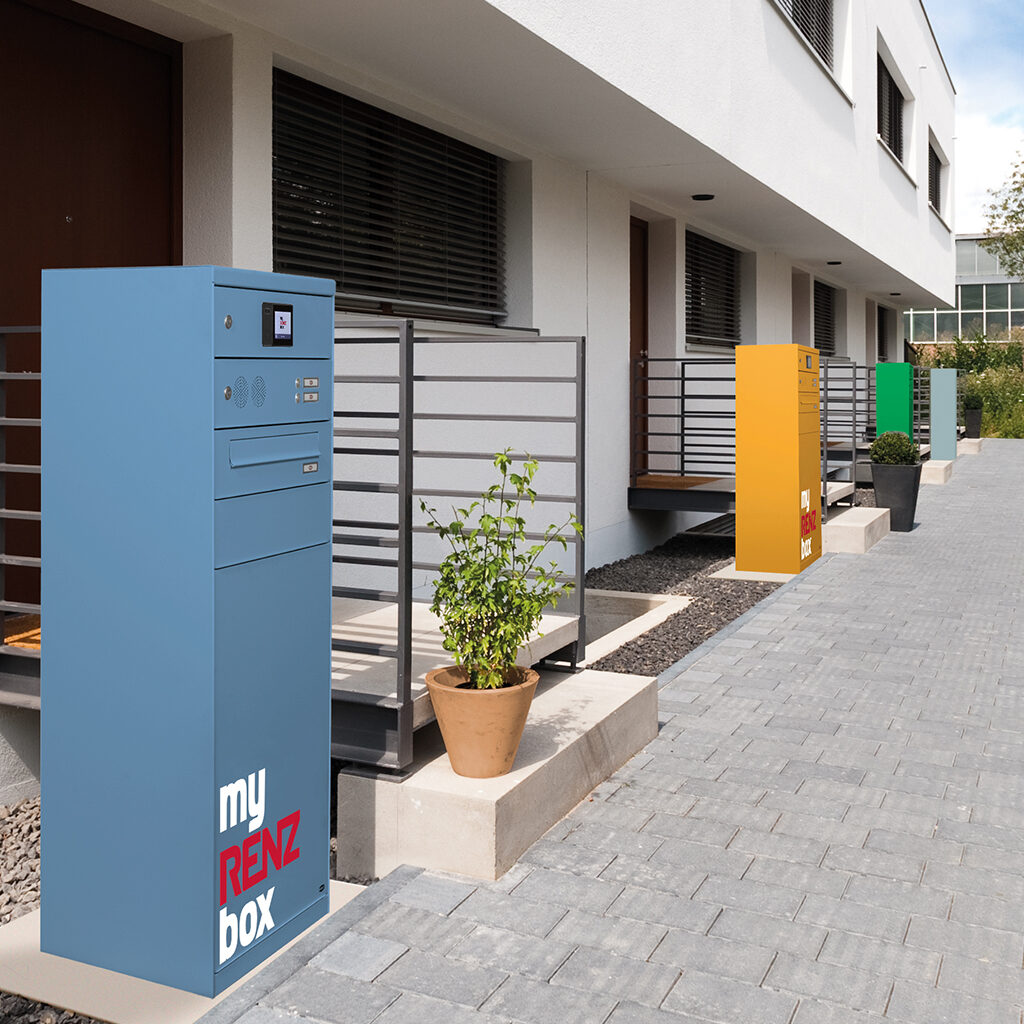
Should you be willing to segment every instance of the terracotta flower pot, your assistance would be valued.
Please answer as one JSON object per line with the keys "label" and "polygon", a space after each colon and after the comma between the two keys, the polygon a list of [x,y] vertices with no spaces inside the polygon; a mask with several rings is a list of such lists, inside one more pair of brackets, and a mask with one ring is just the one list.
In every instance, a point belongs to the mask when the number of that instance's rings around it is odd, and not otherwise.
{"label": "terracotta flower pot", "polygon": [[453,771],[461,776],[473,778],[490,778],[506,774],[512,768],[539,677],[533,669],[520,669],[524,681],[497,689],[478,689],[459,685],[468,681],[468,674],[463,668],[452,666],[427,672],[426,683]]}

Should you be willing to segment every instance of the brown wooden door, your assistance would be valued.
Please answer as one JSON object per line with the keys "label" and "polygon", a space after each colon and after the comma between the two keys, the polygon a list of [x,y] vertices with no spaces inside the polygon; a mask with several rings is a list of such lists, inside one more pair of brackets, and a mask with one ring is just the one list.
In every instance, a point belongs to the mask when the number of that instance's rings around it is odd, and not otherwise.
{"label": "brown wooden door", "polygon": [[[64,0],[0,1],[0,116],[4,129],[0,175],[0,328],[40,324],[40,272],[43,268],[180,264],[181,260],[181,181],[180,44]],[[39,429],[5,426],[0,431],[1,462],[39,464]],[[39,510],[39,474],[0,473],[3,509]],[[4,554],[39,557],[39,523],[0,517]],[[38,603],[38,569],[3,565],[3,599]],[[39,371],[39,337],[8,337],[0,354],[7,362],[0,369]],[[39,383],[4,382],[7,418],[39,416]],[[83,395],[81,415],[88,415],[88,397]]]}
{"label": "brown wooden door", "polygon": [[[638,380],[638,360],[647,356],[649,339],[649,240],[648,223],[635,217],[630,218],[630,382],[631,464],[633,477],[646,471],[648,463],[646,452],[650,445],[646,433],[648,429],[646,411],[647,384],[645,380]],[[640,373],[647,375],[647,367],[641,367]]]}

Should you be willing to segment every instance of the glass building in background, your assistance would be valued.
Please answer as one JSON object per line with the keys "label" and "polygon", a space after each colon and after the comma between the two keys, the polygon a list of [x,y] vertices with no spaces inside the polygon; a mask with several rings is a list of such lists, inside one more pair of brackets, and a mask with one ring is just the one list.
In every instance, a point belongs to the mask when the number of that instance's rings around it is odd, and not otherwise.
{"label": "glass building in background", "polygon": [[979,245],[985,235],[958,235],[956,239],[956,284],[957,306],[943,309],[920,310],[914,309],[904,314],[904,338],[914,345],[951,342],[958,337],[968,341],[983,335],[988,341],[1024,340],[1024,283],[1001,272],[998,259]]}

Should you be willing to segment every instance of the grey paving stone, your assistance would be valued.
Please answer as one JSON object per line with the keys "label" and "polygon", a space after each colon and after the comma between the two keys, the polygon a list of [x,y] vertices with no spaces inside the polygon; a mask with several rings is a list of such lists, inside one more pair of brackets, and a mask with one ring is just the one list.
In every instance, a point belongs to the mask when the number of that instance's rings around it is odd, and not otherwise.
{"label": "grey paving stone", "polygon": [[548,980],[574,950],[576,944],[560,940],[550,935],[543,941],[538,941],[536,937],[486,925],[477,925],[472,932],[448,951],[447,957],[485,967],[504,966],[511,972],[544,981]]}
{"label": "grey paving stone", "polygon": [[380,981],[397,989],[411,991],[471,1007],[477,1007],[487,999],[508,976],[508,971],[475,965],[462,961],[453,961],[441,955],[411,949],[407,954],[398,960],[380,976]]}
{"label": "grey paving stone", "polygon": [[623,885],[619,883],[597,878],[588,878],[538,867],[512,893],[517,898],[552,904],[556,906],[577,908],[597,913],[603,912],[622,893]]}
{"label": "grey paving stone", "polygon": [[793,889],[762,883],[745,878],[740,880],[708,875],[694,894],[694,898],[708,903],[790,919],[795,915],[804,898],[803,894]]}
{"label": "grey paving stone", "polygon": [[634,920],[622,917],[601,916],[571,909],[549,934],[548,939],[566,943],[571,947],[583,946],[644,960],[648,958],[668,931],[667,926]]}
{"label": "grey paving stone", "polygon": [[392,897],[392,901],[412,907],[416,907],[439,914],[446,915],[475,891],[476,886],[425,872],[398,890]]}
{"label": "grey paving stone", "polygon": [[297,1024],[297,1018],[295,1014],[286,1011],[260,1005],[256,1005],[245,1012],[242,1016],[237,1018],[237,1024]]}
{"label": "grey paving stone", "polygon": [[686,971],[697,970],[710,974],[746,982],[752,985],[760,984],[772,961],[772,951],[756,944],[709,935],[701,935],[671,928],[651,957],[652,961]]}
{"label": "grey paving stone", "polygon": [[826,929],[818,926],[790,921],[742,910],[726,908],[716,920],[709,932],[709,936],[721,937],[760,945],[772,950],[789,952],[812,959],[816,957],[828,934]]}
{"label": "grey paving stone", "polygon": [[510,1024],[510,1018],[504,1015],[495,1016],[455,1004],[445,999],[438,999],[410,992],[403,992],[381,1015],[374,1020],[373,1024],[447,1024]]}
{"label": "grey paving stone", "polygon": [[840,1002],[845,1007],[882,1014],[885,1010],[892,983],[891,979],[851,968],[809,960],[783,953],[776,958],[763,985],[767,988],[793,993],[801,997],[811,997],[826,1001]]}
{"label": "grey paving stone", "polygon": [[543,838],[527,850],[521,859],[521,863],[572,873],[596,877],[616,859],[614,853],[588,849],[582,846],[570,844],[564,841],[550,841]]}
{"label": "grey paving stone", "polygon": [[948,914],[953,897],[949,892],[916,884],[870,876],[856,876],[850,879],[845,895],[850,901],[908,914],[921,914],[932,917],[945,918]]}
{"label": "grey paving stone", "polygon": [[709,904],[628,885],[620,896],[606,912],[612,916],[665,925],[669,927],[704,934],[721,911],[719,907]]}
{"label": "grey paving stone", "polygon": [[849,899],[840,900],[818,895],[809,895],[798,912],[796,920],[847,931],[892,942],[902,942],[910,919],[909,914],[858,903]]}
{"label": "grey paving stone", "polygon": [[940,913],[928,913],[933,917],[945,917],[963,924],[977,925],[1010,931],[1021,928],[1021,912],[1019,903],[968,893],[959,893],[951,897],[952,907],[947,916]]}
{"label": "grey paving stone", "polygon": [[613,827],[598,823],[581,825],[573,830],[562,840],[562,844],[582,847],[586,850],[614,856],[620,854],[643,860],[647,859],[665,842],[662,837],[645,831],[639,832]]}
{"label": "grey paving stone", "polygon": [[897,980],[887,1010],[887,1020],[934,1024],[1020,1024],[1021,1009],[1009,1002],[993,1001],[964,993]]}
{"label": "grey paving stone", "polygon": [[1007,899],[1024,900],[1024,878],[1006,873],[961,865],[960,866],[937,863],[931,863],[926,866],[923,883],[938,888],[947,889],[955,893],[962,892]]}
{"label": "grey paving stone", "polygon": [[366,983],[307,966],[298,971],[290,978],[263,998],[261,1003],[334,1024],[367,1024],[398,997],[399,991],[379,983]]}
{"label": "grey paving stone", "polygon": [[602,879],[619,882],[673,895],[687,897],[692,896],[708,876],[707,871],[699,868],[687,869],[674,864],[652,864],[621,856],[616,858],[599,874]]}
{"label": "grey paving stone", "polygon": [[[394,941],[410,947],[443,953],[472,930],[472,925],[467,922],[413,907],[408,907],[388,901],[354,926],[355,931]],[[477,892],[471,899],[485,901],[493,896],[488,893]]]}
{"label": "grey paving stone", "polygon": [[537,982],[518,975],[512,975],[487,1001],[481,1009],[496,1016],[505,1016],[524,1024],[592,1024],[605,1021],[616,1005],[616,998],[601,994],[584,992],[577,989]]}
{"label": "grey paving stone", "polygon": [[767,808],[758,807],[748,804],[710,797],[701,797],[689,815],[690,819],[702,819],[712,822],[718,822],[728,825],[745,826],[766,831],[770,830],[779,817],[779,813]]}
{"label": "grey paving stone", "polygon": [[404,944],[354,931],[349,931],[341,935],[310,961],[310,966],[363,981],[371,981],[407,951],[408,947]]}
{"label": "grey paving stone", "polygon": [[831,869],[847,871],[854,874],[876,875],[880,877],[911,882],[920,880],[925,863],[922,857],[910,856],[835,845],[830,847],[823,861],[823,865]]}
{"label": "grey paving stone", "polygon": [[729,846],[729,850],[779,860],[816,866],[822,862],[828,848],[825,842],[791,836],[777,832],[765,832],[750,828],[741,828]]}
{"label": "grey paving stone", "polygon": [[678,1013],[687,1014],[718,1024],[735,1024],[740,1021],[755,1021],[759,1024],[788,1024],[796,1006],[796,999],[786,994],[770,991],[756,986],[723,979],[713,974],[706,974],[697,970],[688,970],[664,1000],[664,1008]]}
{"label": "grey paving stone", "polygon": [[800,1003],[792,1024],[885,1024],[885,1017],[876,1014],[852,1010],[848,1007],[811,999],[802,999]]}
{"label": "grey paving stone", "polygon": [[655,814],[645,826],[643,831],[660,837],[666,837],[715,846],[725,847],[736,833],[738,826],[728,823],[720,822],[689,816],[684,817],[673,813],[660,812]]}
{"label": "grey paving stone", "polygon": [[584,947],[573,953],[551,980],[552,985],[562,985],[590,993],[604,994],[618,998],[657,1007],[679,977],[679,969],[673,967]]}
{"label": "grey paving stone", "polygon": [[935,983],[942,957],[933,951],[920,949],[834,929],[829,934],[817,958],[821,962],[850,967],[880,976],[899,977],[923,983]]}
{"label": "grey paving stone", "polygon": [[1005,965],[967,957],[944,954],[938,978],[938,986],[972,995],[981,995],[987,998],[1008,1000],[1019,1007],[1024,1007],[1024,974],[1019,965]]}
{"label": "grey paving stone", "polygon": [[472,921],[539,937],[548,934],[566,912],[565,905],[540,902],[517,895],[479,890],[453,911],[450,921],[461,926],[461,931],[447,948],[463,938],[472,930]]}
{"label": "grey paving stone", "polygon": [[766,857],[756,857],[743,878],[744,881],[758,881],[793,889],[797,892],[839,897],[844,892],[851,877],[849,873],[836,871],[823,867],[816,867],[788,862]]}
{"label": "grey paving stone", "polygon": [[908,945],[1007,964],[1020,968],[1024,954],[1024,938],[1019,931],[1005,931],[995,928],[964,924],[957,921],[940,920],[916,916],[912,920],[905,940]]}
{"label": "grey paving stone", "polygon": [[773,829],[774,833],[799,838],[856,847],[862,847],[868,836],[868,828],[808,813],[796,813],[788,811],[781,814]]}
{"label": "grey paving stone", "polygon": [[651,865],[673,865],[693,869],[700,869],[727,877],[741,878],[752,863],[753,857],[745,853],[720,848],[702,843],[668,839],[650,858]]}
{"label": "grey paving stone", "polygon": [[675,1013],[657,1009],[627,1001],[621,1001],[604,1024],[706,1024],[706,1018],[699,1018],[686,1014]]}

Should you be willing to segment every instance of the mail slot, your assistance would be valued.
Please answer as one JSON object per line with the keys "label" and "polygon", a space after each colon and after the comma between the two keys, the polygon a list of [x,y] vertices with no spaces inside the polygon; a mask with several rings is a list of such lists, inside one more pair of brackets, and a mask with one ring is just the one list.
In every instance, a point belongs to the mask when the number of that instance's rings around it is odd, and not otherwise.
{"label": "mail slot", "polygon": [[[210,267],[44,271],[43,278],[43,598],[47,649],[42,669],[42,787],[47,807],[43,828],[41,948],[46,952],[209,996],[222,992],[328,911],[330,658],[333,282]],[[304,401],[309,379],[326,382],[322,402]]]}

